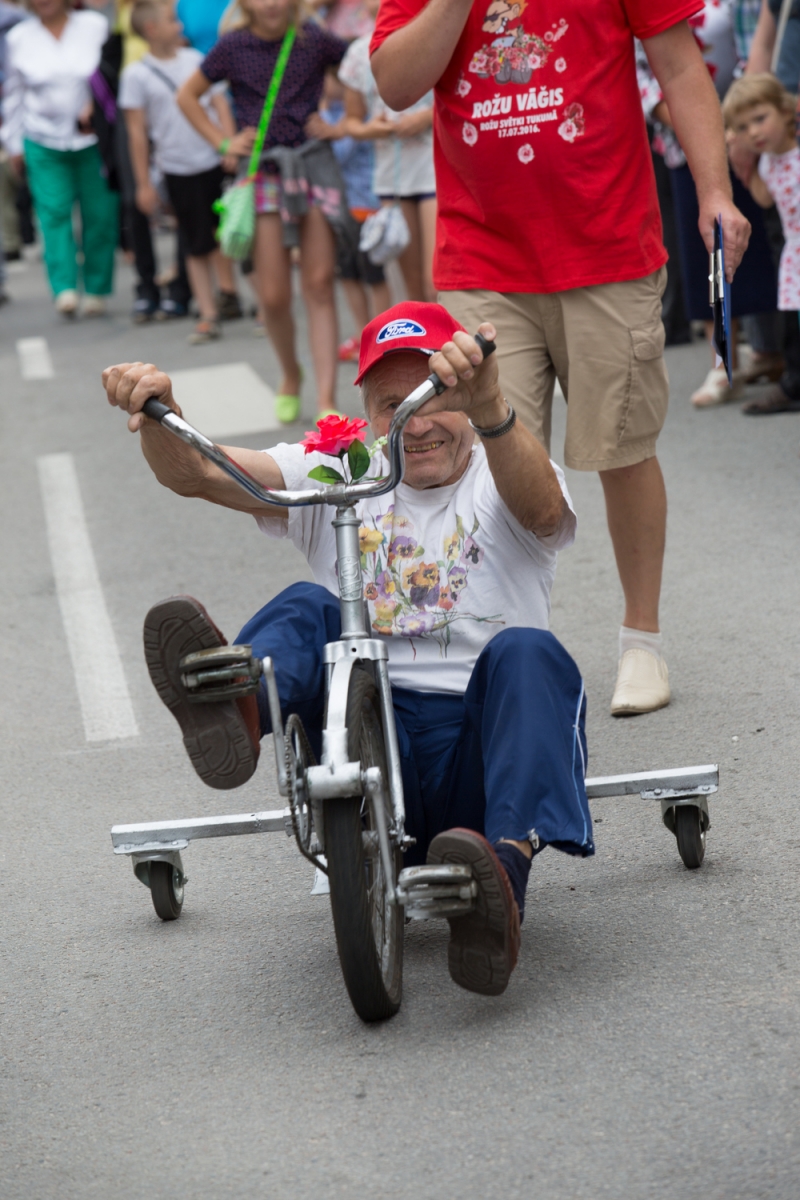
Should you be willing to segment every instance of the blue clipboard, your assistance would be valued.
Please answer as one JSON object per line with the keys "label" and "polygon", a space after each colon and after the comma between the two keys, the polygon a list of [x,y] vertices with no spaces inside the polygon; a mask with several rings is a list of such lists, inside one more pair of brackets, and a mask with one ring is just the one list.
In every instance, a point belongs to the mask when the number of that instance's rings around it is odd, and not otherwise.
{"label": "blue clipboard", "polygon": [[731,360],[731,332],[730,323],[731,301],[730,284],[726,281],[725,272],[724,241],[720,217],[714,222],[714,249],[710,256],[709,295],[713,313],[713,345],[726,370],[729,383],[732,383]]}

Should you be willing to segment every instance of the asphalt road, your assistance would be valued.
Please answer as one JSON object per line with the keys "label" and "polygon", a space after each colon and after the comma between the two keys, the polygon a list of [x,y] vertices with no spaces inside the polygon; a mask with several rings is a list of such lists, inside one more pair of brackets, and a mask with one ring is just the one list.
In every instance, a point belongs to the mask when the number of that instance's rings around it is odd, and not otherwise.
{"label": "asphalt road", "polygon": [[[156,599],[184,590],[199,596],[231,637],[259,606],[308,570],[291,547],[267,542],[248,519],[177,498],[156,485],[120,415],[107,409],[99,384],[100,368],[120,358],[149,358],[175,369],[248,360],[268,383],[277,383],[271,351],[240,321],[218,345],[188,349],[185,326],[132,328],[125,283],[105,320],[67,325],[52,313],[37,265],[10,277],[14,304],[0,312],[0,532],[1,542],[0,845],[0,1194],[7,1200],[191,1197],[493,1199],[795,1200],[800,1193],[800,983],[798,773],[800,417],[744,418],[735,406],[695,413],[686,398],[708,367],[702,345],[668,351],[674,401],[660,446],[671,506],[662,618],[675,699],[664,712],[623,722],[609,717],[621,600],[596,477],[568,473],[580,521],[578,542],[560,561],[551,624],[585,672],[589,701],[590,774],[719,762],[721,777],[703,869],[687,872],[655,806],[634,798],[595,801],[597,856],[581,862],[547,851],[532,872],[520,964],[505,995],[493,1001],[459,991],[447,976],[444,923],[414,923],[407,932],[404,1007],[390,1023],[365,1028],[352,1013],[339,972],[327,900],[310,897],[311,870],[283,834],[193,844],[184,856],[190,884],[181,920],[162,925],[127,862],[111,854],[111,823],[277,806],[269,749],[254,780],[234,797],[204,789],[184,757],[174,723],[149,684],[141,651],[142,616]],[[89,533],[139,735],[87,743],[54,582],[36,460],[53,452],[73,455]],[[23,383],[14,341],[46,337],[55,378]],[[340,402],[357,411],[346,366]]]}

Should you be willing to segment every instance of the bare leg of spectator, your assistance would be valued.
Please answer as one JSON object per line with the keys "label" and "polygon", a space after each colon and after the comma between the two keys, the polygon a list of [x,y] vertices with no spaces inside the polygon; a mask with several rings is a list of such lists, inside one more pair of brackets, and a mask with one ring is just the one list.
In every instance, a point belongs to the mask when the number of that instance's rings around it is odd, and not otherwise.
{"label": "bare leg of spectator", "polygon": [[421,301],[425,300],[424,287],[424,276],[422,266],[422,238],[419,217],[419,206],[412,200],[401,199],[400,204],[411,235],[409,244],[397,260],[402,272],[408,300],[413,301]]}
{"label": "bare leg of spectator", "polygon": [[256,236],[254,247],[254,281],[261,300],[266,328],[281,366],[283,376],[278,391],[283,394],[297,396],[300,389],[301,373],[295,350],[295,328],[292,313],[292,290],[290,256],[283,244],[281,219],[278,214],[260,214],[257,218]]}
{"label": "bare leg of spectator", "polygon": [[437,200],[434,198],[420,200],[417,206],[420,231],[422,271],[422,279],[424,298],[426,302],[437,302],[437,291],[433,282],[433,259],[436,237]]}
{"label": "bare leg of spectator", "polygon": [[659,633],[659,604],[666,533],[667,500],[662,472],[657,458],[653,457],[633,466],[600,472],[606,503],[608,524],[625,599],[625,628],[653,633]]}
{"label": "bare leg of spectator", "polygon": [[190,344],[201,344],[220,336],[221,331],[218,321],[218,313],[214,290],[214,280],[212,270],[212,260],[216,255],[198,256],[186,255],[186,267],[192,293],[198,307],[200,319],[193,333],[189,338]]}
{"label": "bare leg of spectator", "polygon": [[392,298],[390,289],[387,282],[371,285],[369,289],[372,309],[372,317],[376,316],[385,311],[392,305]]}
{"label": "bare leg of spectator", "polygon": [[368,298],[365,286],[360,281],[353,279],[341,279],[340,282],[355,324],[357,336],[359,336],[370,319]]}
{"label": "bare leg of spectator", "polygon": [[337,364],[338,326],[334,296],[334,275],[336,259],[335,239],[331,228],[320,209],[312,208],[302,220],[301,235],[301,284],[308,317],[309,339],[317,386],[317,407],[320,412],[335,409],[335,384]]}

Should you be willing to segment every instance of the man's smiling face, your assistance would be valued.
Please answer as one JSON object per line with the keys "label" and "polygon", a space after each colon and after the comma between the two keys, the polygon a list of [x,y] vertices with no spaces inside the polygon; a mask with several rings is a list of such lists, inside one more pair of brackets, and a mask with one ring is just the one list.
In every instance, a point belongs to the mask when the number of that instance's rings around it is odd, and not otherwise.
{"label": "man's smiling face", "polygon": [[[432,488],[456,482],[464,474],[469,461],[474,435],[466,415],[457,411],[440,411],[427,416],[424,410],[410,419],[404,430],[403,441],[405,452],[405,483],[416,489]],[[406,396],[427,379],[430,369],[427,357],[414,351],[399,351],[385,355],[370,371],[364,380],[366,411],[375,438],[387,435],[394,413]]]}

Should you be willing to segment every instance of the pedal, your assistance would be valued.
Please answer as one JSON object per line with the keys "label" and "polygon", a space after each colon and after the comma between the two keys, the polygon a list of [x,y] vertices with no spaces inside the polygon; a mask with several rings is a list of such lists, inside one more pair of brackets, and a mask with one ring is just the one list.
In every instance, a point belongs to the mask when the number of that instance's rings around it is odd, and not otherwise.
{"label": "pedal", "polygon": [[405,907],[406,916],[411,919],[422,920],[433,918],[444,918],[466,914],[474,908],[478,892],[477,883],[473,880],[471,868],[465,865],[446,864],[442,865],[429,865],[405,868],[400,872],[396,889],[397,902]]}
{"label": "pedal", "polygon": [[262,671],[262,661],[252,655],[252,647],[248,645],[219,646],[190,654],[180,660],[181,681],[187,691],[187,699],[193,703],[210,703],[254,694],[257,690]]}

